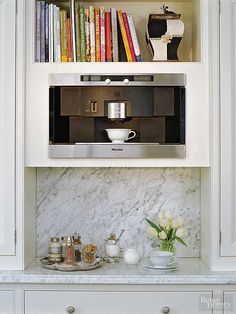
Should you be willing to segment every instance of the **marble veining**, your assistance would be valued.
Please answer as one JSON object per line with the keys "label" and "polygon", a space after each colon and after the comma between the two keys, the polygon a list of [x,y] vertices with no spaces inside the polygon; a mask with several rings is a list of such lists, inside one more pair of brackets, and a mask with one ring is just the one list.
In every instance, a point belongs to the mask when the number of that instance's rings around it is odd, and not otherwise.
{"label": "marble veining", "polygon": [[125,265],[121,262],[115,265],[107,264],[100,268],[91,271],[63,272],[48,270],[41,267],[38,261],[33,262],[25,271],[1,271],[0,276],[0,283],[47,284],[80,284],[94,285],[89,289],[96,289],[96,285],[143,285],[170,285],[202,285],[212,285],[216,284],[232,285],[236,285],[236,276],[235,272],[211,272],[199,258],[181,258],[179,261],[179,268],[175,271],[166,272],[143,268],[147,261],[144,259],[138,266],[129,266]]}
{"label": "marble veining", "polygon": [[177,252],[179,256],[190,257],[199,257],[200,233],[200,170],[196,168],[37,168],[37,256],[47,255],[47,247],[49,238],[53,236],[61,236],[79,232],[84,243],[92,242],[97,244],[102,255],[104,239],[113,231],[119,233],[124,227],[125,231],[120,244],[124,250],[131,239],[135,240],[144,255],[148,255],[152,245],[157,245],[150,238],[146,221],[147,217],[154,219],[159,210],[169,209],[176,215],[180,215],[184,218],[188,233],[186,240],[188,247],[177,246]]}

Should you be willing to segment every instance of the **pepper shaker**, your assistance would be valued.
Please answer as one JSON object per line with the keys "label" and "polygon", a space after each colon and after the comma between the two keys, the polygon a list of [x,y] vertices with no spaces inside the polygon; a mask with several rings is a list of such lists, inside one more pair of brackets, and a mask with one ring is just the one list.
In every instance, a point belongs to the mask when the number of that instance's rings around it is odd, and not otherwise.
{"label": "pepper shaker", "polygon": [[82,249],[81,236],[77,233],[76,232],[73,236],[74,244],[75,255],[75,259],[77,262],[81,261],[81,247]]}
{"label": "pepper shaker", "polygon": [[75,259],[75,255],[74,244],[73,237],[69,236],[68,237],[66,241],[65,254],[64,264],[73,266],[77,265]]}

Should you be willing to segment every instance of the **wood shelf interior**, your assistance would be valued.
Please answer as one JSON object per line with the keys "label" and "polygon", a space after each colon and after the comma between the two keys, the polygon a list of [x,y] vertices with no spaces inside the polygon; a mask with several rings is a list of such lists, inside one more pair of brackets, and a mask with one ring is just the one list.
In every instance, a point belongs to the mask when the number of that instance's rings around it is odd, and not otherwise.
{"label": "wood shelf interior", "polygon": [[[185,0],[177,0],[170,2],[164,2],[168,5],[170,10],[175,12],[181,14],[181,19],[185,25],[185,32],[178,51],[179,61],[182,62],[201,62],[201,11],[200,0],[191,0],[193,1]],[[107,11],[112,7],[117,8],[115,9],[125,11],[133,16],[138,37],[143,60],[145,62],[151,62],[152,58],[151,53],[145,39],[146,27],[149,14],[154,13],[161,13],[161,7],[163,6],[163,2],[150,1],[146,2],[142,1],[94,1],[92,2],[88,1],[78,2],[85,7],[92,5],[95,7],[99,7],[103,6]],[[48,2],[56,4],[62,8],[65,8],[69,9],[69,3],[62,0],[56,0]]]}

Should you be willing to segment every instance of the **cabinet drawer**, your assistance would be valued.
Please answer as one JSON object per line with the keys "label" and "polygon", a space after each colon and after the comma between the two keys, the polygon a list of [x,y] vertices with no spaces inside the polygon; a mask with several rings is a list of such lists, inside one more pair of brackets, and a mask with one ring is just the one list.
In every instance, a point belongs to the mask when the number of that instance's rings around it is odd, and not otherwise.
{"label": "cabinet drawer", "polygon": [[14,312],[14,292],[12,291],[0,291],[0,314],[13,314]]}
{"label": "cabinet drawer", "polygon": [[[175,314],[198,314],[201,309],[201,296],[205,296],[207,298],[212,298],[212,292],[132,292],[118,291],[114,292],[108,291],[98,291],[94,292],[84,291],[70,291],[25,291],[25,314],[64,314],[68,313],[81,314],[160,314],[164,313]],[[212,313],[211,309],[203,311],[205,313]],[[166,312],[162,309],[165,307]]]}

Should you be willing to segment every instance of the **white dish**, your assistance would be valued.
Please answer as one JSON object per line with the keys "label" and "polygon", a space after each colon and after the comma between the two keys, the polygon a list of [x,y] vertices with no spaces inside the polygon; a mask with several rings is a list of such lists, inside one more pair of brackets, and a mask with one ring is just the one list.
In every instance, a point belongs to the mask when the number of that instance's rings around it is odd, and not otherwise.
{"label": "white dish", "polygon": [[143,266],[148,269],[164,270],[168,271],[169,270],[175,270],[179,268],[178,264],[176,263],[177,262],[173,263],[167,266],[155,265],[150,264],[144,265]]}
{"label": "white dish", "polygon": [[165,267],[170,265],[171,264],[176,263],[177,259],[173,252],[162,251],[158,251],[154,250],[150,252],[149,259],[152,265],[156,266],[156,265],[160,266],[164,266]]}

